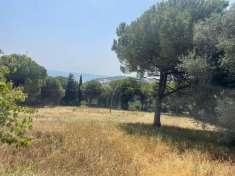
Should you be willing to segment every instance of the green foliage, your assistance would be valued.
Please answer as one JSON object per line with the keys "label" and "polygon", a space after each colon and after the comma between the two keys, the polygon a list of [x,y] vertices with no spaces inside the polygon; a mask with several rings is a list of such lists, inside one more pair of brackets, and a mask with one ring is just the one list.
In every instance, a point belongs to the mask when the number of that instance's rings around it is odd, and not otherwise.
{"label": "green foliage", "polygon": [[[27,145],[30,140],[25,134],[27,129],[31,128],[31,124],[32,120],[27,114],[32,113],[33,111],[27,108],[22,107],[17,104],[25,101],[26,97],[23,93],[19,88],[13,88],[13,85],[10,83],[5,83],[7,82],[3,79],[5,74],[7,73],[7,68],[5,67],[1,67],[0,72],[1,77],[0,84],[0,105],[1,109],[0,116],[0,140],[2,143],[15,144],[18,146],[23,146]],[[19,113],[25,113],[21,116],[19,116]]]}
{"label": "green foliage", "polygon": [[82,105],[81,104],[82,98],[82,83],[83,85],[82,75],[80,75],[80,77],[78,85],[78,106]]}
{"label": "green foliage", "polygon": [[[160,119],[160,115],[162,108],[162,102],[164,98],[185,88],[189,87],[191,78],[185,70],[178,69],[181,62],[180,58],[185,55],[194,50],[194,35],[195,37],[194,27],[200,20],[204,20],[216,13],[222,13],[228,4],[226,1],[220,0],[167,0],[159,3],[147,11],[140,17],[130,24],[122,23],[117,29],[117,38],[113,44],[113,49],[116,53],[120,61],[122,70],[124,72],[137,72],[141,75],[147,74],[151,76],[159,77],[159,83],[157,89],[157,95],[155,113],[154,124],[157,126],[161,126]],[[168,91],[166,83],[173,80],[175,84],[174,89]]]}
{"label": "green foliage", "polygon": [[86,100],[89,105],[92,105],[93,101],[96,101],[97,102],[99,98],[102,93],[103,90],[102,85],[102,84],[97,81],[90,81],[86,83],[85,83],[83,87],[83,94]]}
{"label": "green foliage", "polygon": [[113,49],[116,52],[121,63],[124,71],[150,72],[154,72],[162,70],[167,71],[175,71],[175,68],[179,61],[179,56],[187,53],[193,46],[193,24],[199,20],[204,19],[213,13],[222,11],[227,3],[221,0],[208,1],[206,0],[201,1],[201,0],[169,0],[160,3],[144,13],[141,17],[129,25],[122,23],[117,29],[117,35],[118,39],[114,40]]}
{"label": "green foliage", "polygon": [[118,93],[122,94],[120,96],[121,104],[121,108],[125,110],[128,110],[129,106],[129,102],[134,100],[135,94],[138,88],[138,84],[135,80],[131,79],[127,79],[122,81],[120,86],[119,89],[120,92]]}
{"label": "green foliage", "polygon": [[235,15],[234,7],[232,8],[222,14],[213,16],[195,25],[194,47],[195,51],[182,59],[184,69],[189,75],[192,80],[190,101],[189,108],[193,116],[201,120],[211,122],[227,128],[231,130],[231,126],[235,127],[233,124],[233,118],[231,118],[232,111],[231,105],[234,100],[230,95],[233,91],[235,87],[235,73],[234,60],[235,48],[234,50],[235,42],[234,44],[235,34],[233,28],[235,21],[234,15]]}
{"label": "green foliage", "polygon": [[25,55],[21,55],[13,54],[11,55],[5,55],[0,58],[0,64],[8,67],[10,71],[8,75],[7,76],[8,80],[13,82],[15,86],[21,86],[25,84],[25,83],[28,79],[33,81],[36,80],[43,80],[47,76],[47,72],[45,68],[39,65],[29,57]]}
{"label": "green foliage", "polygon": [[75,75],[70,74],[69,76],[67,85],[65,91],[65,95],[63,99],[63,103],[67,105],[77,105],[78,103],[78,83],[75,81],[74,76]]}
{"label": "green foliage", "polygon": [[234,116],[235,112],[235,99],[233,98],[225,97],[218,100],[218,106],[216,107],[216,111],[217,111],[219,115],[218,118],[218,124],[222,126],[235,132],[235,120]]}
{"label": "green foliage", "polygon": [[222,26],[222,30],[221,31],[218,35],[219,44],[217,45],[219,49],[223,51],[223,56],[221,60],[221,70],[219,75],[222,75],[217,79],[220,80],[224,80],[219,82],[223,87],[230,88],[234,89],[235,87],[235,32],[234,28],[235,22],[235,6],[233,6],[225,13],[221,19],[221,23],[218,24],[218,26]]}
{"label": "green foliage", "polygon": [[136,100],[135,101],[129,102],[128,105],[128,110],[133,111],[140,111],[142,107],[140,106],[142,106],[140,101]]}
{"label": "green foliage", "polygon": [[44,85],[44,81],[46,80],[33,80],[27,79],[23,87],[24,89],[25,94],[27,95],[26,104],[29,105],[37,105],[41,103],[41,98],[40,100],[41,96],[42,86]]}
{"label": "green foliage", "polygon": [[46,104],[57,105],[61,103],[61,101],[65,94],[64,90],[59,80],[55,78],[51,77],[48,77],[44,86],[43,88],[42,86],[42,93],[41,93],[43,104]]}
{"label": "green foliage", "polygon": [[119,103],[118,99],[119,101],[120,99],[120,103],[121,109],[128,110],[129,106],[129,102],[134,100],[134,98],[137,94],[138,88],[139,90],[139,85],[137,81],[135,79],[129,78],[127,79],[116,81],[114,81],[110,83],[114,94],[114,99],[116,99],[116,103]]}
{"label": "green foliage", "polygon": [[68,82],[68,77],[57,76],[59,77],[55,77],[60,83],[62,85],[63,89],[66,89]]}
{"label": "green foliage", "polygon": [[17,87],[22,86],[24,89],[24,91],[28,96],[27,100],[26,98],[26,103],[32,105],[39,104],[40,102],[41,89],[47,76],[47,72],[45,68],[39,65],[29,57],[25,55],[21,55],[13,54],[11,55],[5,55],[0,58],[0,65],[8,67],[9,71],[7,75],[7,80],[13,82],[14,86]]}
{"label": "green foliage", "polygon": [[0,80],[2,81],[6,81],[6,77],[8,73],[9,72],[8,67],[4,66],[0,66]]}
{"label": "green foliage", "polygon": [[235,143],[235,120],[234,116],[235,110],[235,97],[234,90],[233,92],[229,92],[229,95],[225,95],[218,98],[216,104],[217,102],[216,110],[217,116],[217,120],[216,124],[224,128],[225,130],[223,131],[224,133],[220,140],[228,144],[230,144],[234,145]]}
{"label": "green foliage", "polygon": [[154,84],[150,83],[142,83],[140,86],[139,90],[136,91],[138,91],[137,94],[139,98],[141,105],[141,110],[144,111],[148,111],[153,109],[152,107],[154,100],[155,95],[154,94],[155,87]]}
{"label": "green foliage", "polygon": [[105,107],[110,107],[111,99],[113,92],[113,91],[110,85],[103,85],[102,88],[102,92],[98,99],[98,106]]}

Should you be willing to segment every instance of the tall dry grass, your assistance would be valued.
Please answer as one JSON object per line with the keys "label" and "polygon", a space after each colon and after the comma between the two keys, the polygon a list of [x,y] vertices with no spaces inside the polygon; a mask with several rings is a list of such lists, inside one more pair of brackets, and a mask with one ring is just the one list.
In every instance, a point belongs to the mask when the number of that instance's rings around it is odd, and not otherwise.
{"label": "tall dry grass", "polygon": [[33,130],[29,133],[32,137],[32,144],[26,148],[18,149],[4,145],[0,145],[0,175],[10,175],[29,176],[27,175],[48,176],[54,175],[65,176],[75,175],[82,176],[103,175],[112,176],[118,175],[168,176],[235,176],[235,151],[231,146],[227,146],[219,141],[221,134],[212,126],[208,126],[208,130],[203,130],[199,124],[185,117],[174,117],[166,115],[163,116],[163,128],[157,130],[151,126],[153,114],[149,113],[118,111],[113,111],[111,115],[108,110],[104,109],[61,107],[53,108],[41,108],[34,116]]}

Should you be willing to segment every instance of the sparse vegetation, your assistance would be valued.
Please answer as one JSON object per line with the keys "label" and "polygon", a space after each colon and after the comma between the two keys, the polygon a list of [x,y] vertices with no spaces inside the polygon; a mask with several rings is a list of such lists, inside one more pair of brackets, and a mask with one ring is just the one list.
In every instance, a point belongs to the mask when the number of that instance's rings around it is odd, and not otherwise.
{"label": "sparse vegetation", "polygon": [[111,115],[108,109],[83,108],[65,107],[56,107],[54,108],[42,108],[34,115],[33,130],[29,133],[32,137],[32,145],[22,149],[18,149],[4,145],[0,145],[0,175],[37,175],[41,176],[62,175],[128,175],[169,176],[173,175],[188,176],[232,176],[235,172],[235,151],[233,147],[225,144],[219,140],[222,135],[216,127],[208,125],[207,130],[203,130],[200,124],[186,117],[177,117],[169,116],[165,114],[162,119],[163,126],[160,130],[151,126],[152,118],[152,113],[135,112],[120,111],[114,110]]}
{"label": "sparse vegetation", "polygon": [[[20,2],[14,1],[2,3],[0,20],[4,26],[0,32],[3,47],[7,54],[0,50],[0,176],[150,176],[235,176],[235,5],[234,0],[159,0],[148,9],[142,5],[154,2],[146,1],[111,1],[33,2]],[[51,68],[92,72],[88,81],[83,73],[75,74],[64,72],[46,70]],[[123,73],[127,75],[95,79],[92,75],[98,73],[110,75]],[[113,39],[112,51],[117,55],[105,52],[105,48],[111,52],[109,45]],[[119,23],[114,38],[113,25]],[[118,59],[120,63],[112,62],[110,58]],[[15,51],[26,54],[8,54]],[[140,16],[133,20],[138,10]],[[121,73],[114,69],[119,65]],[[121,23],[120,19],[129,21]],[[135,12],[131,16],[130,11]]]}

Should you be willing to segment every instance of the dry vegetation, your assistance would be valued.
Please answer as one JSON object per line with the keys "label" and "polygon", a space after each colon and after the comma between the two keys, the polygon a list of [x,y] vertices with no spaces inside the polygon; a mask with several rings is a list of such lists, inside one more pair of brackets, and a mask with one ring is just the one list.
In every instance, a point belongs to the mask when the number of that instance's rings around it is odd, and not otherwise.
{"label": "dry vegetation", "polygon": [[186,118],[173,117],[164,115],[163,120],[164,127],[160,129],[155,129],[151,126],[153,114],[149,113],[117,111],[113,111],[111,115],[108,110],[104,109],[79,108],[65,107],[56,107],[54,108],[42,108],[35,114],[33,128],[30,134],[33,140],[31,145],[23,149],[18,149],[4,145],[0,145],[0,175],[12,175],[26,176],[31,175],[44,176],[59,175],[63,176],[72,175],[91,176],[102,175],[119,176],[123,175],[166,176],[235,176],[235,149],[218,142],[221,135],[215,128],[209,126],[207,131],[202,130],[201,126]]}

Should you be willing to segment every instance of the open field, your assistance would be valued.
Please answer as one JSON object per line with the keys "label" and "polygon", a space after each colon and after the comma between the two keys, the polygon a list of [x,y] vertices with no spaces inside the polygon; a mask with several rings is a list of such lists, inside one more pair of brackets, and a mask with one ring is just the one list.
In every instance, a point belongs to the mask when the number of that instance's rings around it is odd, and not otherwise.
{"label": "open field", "polygon": [[154,129],[151,125],[153,118],[153,113],[114,111],[110,114],[108,109],[77,108],[69,107],[56,107],[54,108],[42,108],[34,115],[33,130],[29,133],[32,137],[32,144],[24,149],[18,149],[4,145],[0,145],[0,175],[21,176],[27,175],[46,176],[57,175],[61,176],[74,175],[89,176],[102,175],[119,176],[124,175],[167,176],[235,176],[235,149],[218,142],[221,135],[213,126],[209,126],[207,131],[203,130],[199,124],[187,118],[163,115],[162,121],[164,126],[160,129]]}

